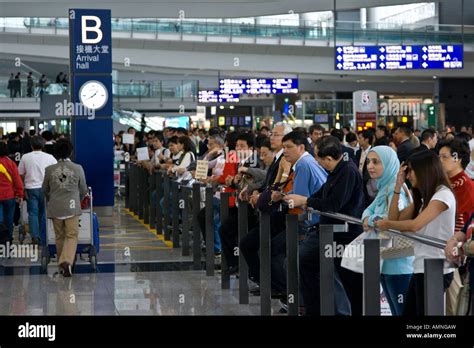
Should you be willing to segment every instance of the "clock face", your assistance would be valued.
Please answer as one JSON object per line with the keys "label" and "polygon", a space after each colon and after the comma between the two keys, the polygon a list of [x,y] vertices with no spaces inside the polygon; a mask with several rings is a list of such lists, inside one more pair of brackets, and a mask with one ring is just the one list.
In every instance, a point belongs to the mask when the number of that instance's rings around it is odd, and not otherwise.
{"label": "clock face", "polygon": [[79,93],[79,97],[83,105],[89,109],[95,110],[100,109],[106,105],[108,99],[108,95],[107,88],[101,82],[94,80],[90,80],[92,81],[88,81],[81,86]]}

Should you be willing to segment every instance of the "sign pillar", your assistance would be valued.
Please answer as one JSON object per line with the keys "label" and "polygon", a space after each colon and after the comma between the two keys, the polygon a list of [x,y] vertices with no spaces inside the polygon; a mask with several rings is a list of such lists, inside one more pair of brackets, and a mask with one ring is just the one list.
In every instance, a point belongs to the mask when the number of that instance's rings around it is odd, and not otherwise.
{"label": "sign pillar", "polygon": [[72,120],[72,138],[74,146],[74,160],[83,166],[88,184],[94,190],[94,206],[112,207],[114,203],[113,164],[114,157],[113,150],[113,126],[112,115],[113,111],[112,76],[111,10],[82,9],[69,9],[70,80],[71,86],[70,98],[74,109]]}

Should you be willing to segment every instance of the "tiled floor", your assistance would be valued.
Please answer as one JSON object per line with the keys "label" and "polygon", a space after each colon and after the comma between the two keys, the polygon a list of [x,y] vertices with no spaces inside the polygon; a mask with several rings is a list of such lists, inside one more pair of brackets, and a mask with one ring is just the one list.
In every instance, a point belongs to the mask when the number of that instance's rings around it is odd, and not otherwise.
{"label": "tiled floor", "polygon": [[[211,277],[206,277],[205,271],[192,271],[192,256],[181,257],[181,249],[172,249],[170,244],[154,234],[120,205],[116,206],[112,217],[99,216],[100,224],[101,248],[98,258],[98,273],[91,273],[87,260],[80,261],[74,276],[68,279],[56,274],[56,266],[54,261],[48,266],[48,274],[39,274],[40,259],[34,262],[28,259],[8,259],[0,261],[0,304],[0,315],[256,315],[260,314],[259,297],[250,296],[250,305],[239,305],[237,278],[232,278],[230,290],[221,290],[219,273]],[[273,300],[273,310],[276,315],[279,309],[278,300]]]}

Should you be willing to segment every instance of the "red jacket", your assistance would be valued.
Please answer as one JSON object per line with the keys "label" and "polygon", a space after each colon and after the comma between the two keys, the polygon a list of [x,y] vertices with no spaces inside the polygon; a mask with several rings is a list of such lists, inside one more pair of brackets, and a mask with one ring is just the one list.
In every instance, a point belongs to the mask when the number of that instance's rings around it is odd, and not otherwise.
{"label": "red jacket", "polygon": [[18,171],[18,169],[14,161],[5,156],[6,157],[0,157],[0,200],[6,200],[16,198],[16,197],[23,198],[24,194],[23,183]]}
{"label": "red jacket", "polygon": [[462,171],[450,179],[457,203],[456,220],[456,226],[455,230],[460,231],[468,220],[468,219],[474,211],[474,181],[471,180],[464,171]]}
{"label": "red jacket", "polygon": [[[237,174],[238,164],[231,161],[227,162],[226,162],[223,170],[223,174],[219,177],[219,184],[224,185],[225,185],[225,180],[230,174],[230,176],[234,176]],[[236,198],[235,196],[231,196],[230,198],[229,196],[229,207],[233,207],[237,206],[235,204]],[[226,188],[222,191],[225,192],[234,192],[237,191],[233,188],[229,187],[224,187]]]}

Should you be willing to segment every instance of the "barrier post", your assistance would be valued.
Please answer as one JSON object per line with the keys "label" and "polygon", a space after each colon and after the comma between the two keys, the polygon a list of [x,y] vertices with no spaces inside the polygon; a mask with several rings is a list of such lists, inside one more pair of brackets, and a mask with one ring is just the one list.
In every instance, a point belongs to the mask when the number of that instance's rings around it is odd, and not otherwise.
{"label": "barrier post", "polygon": [[[228,201],[231,194],[230,192],[221,192],[220,199],[220,211],[221,227],[227,219],[229,214],[229,206]],[[221,254],[221,289],[230,289],[230,274],[229,274],[227,261],[223,252]]]}
{"label": "barrier post", "polygon": [[164,175],[163,180],[163,196],[164,194],[163,201],[163,213],[164,217],[163,222],[163,228],[164,240],[169,241],[170,239],[170,233],[169,229],[170,221],[170,179],[168,175]]}
{"label": "barrier post", "polygon": [[172,234],[173,248],[180,248],[179,227],[179,215],[180,211],[179,190],[179,183],[175,181],[171,181],[171,199],[172,221]]}
{"label": "barrier post", "polygon": [[380,239],[364,239],[364,263],[363,286],[363,315],[380,316],[381,307],[380,306]]}
{"label": "barrier post", "polygon": [[[248,267],[245,260],[239,249],[238,253],[239,263],[239,304],[248,304],[249,302],[248,285],[247,281],[248,277]],[[239,245],[242,240],[248,233],[248,202],[242,201],[239,200],[238,213],[238,237]]]}
{"label": "barrier post", "polygon": [[206,227],[206,276],[214,276],[214,269],[215,265],[214,254],[214,237],[213,206],[212,202],[213,194],[213,187],[206,187],[205,192],[205,205]]}
{"label": "barrier post", "polygon": [[260,303],[261,315],[267,316],[271,315],[271,248],[270,225],[270,215],[267,213],[260,213],[260,224],[259,228],[260,238]]}
{"label": "barrier post", "polygon": [[287,265],[287,290],[288,316],[297,316],[299,309],[299,269],[298,246],[298,216],[296,215],[286,214],[286,231]]}
{"label": "barrier post", "polygon": [[193,186],[193,212],[192,210],[193,216],[193,255],[193,270],[201,270],[201,234],[198,215],[200,211],[201,189],[201,183],[194,183]]}
{"label": "barrier post", "polygon": [[443,276],[444,270],[444,259],[425,259],[424,262],[425,271],[424,276],[424,305],[425,315],[430,316],[434,316],[436,315],[441,316],[445,315],[444,282]]}
{"label": "barrier post", "polygon": [[161,201],[163,197],[163,174],[160,170],[155,174],[156,188],[156,201],[155,205],[156,213],[156,228],[157,234],[163,234],[163,211],[161,205]]}
{"label": "barrier post", "polygon": [[190,256],[189,243],[189,234],[190,226],[189,215],[189,211],[190,203],[189,205],[190,192],[191,188],[182,185],[181,190],[181,197],[180,204],[182,204],[181,214],[182,218],[182,256]]}

